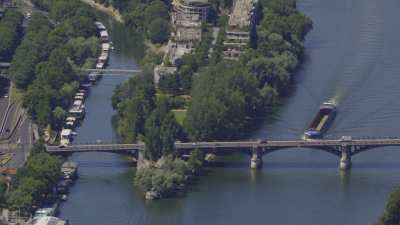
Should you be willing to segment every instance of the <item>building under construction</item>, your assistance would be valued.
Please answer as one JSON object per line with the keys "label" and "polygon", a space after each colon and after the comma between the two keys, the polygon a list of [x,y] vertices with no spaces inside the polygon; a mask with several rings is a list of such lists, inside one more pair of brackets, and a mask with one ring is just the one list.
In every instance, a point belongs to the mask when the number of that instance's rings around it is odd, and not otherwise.
{"label": "building under construction", "polygon": [[225,33],[224,50],[224,59],[237,59],[240,55],[243,50],[248,47],[251,41],[251,36],[255,29],[256,22],[257,0],[235,0],[232,10],[229,16],[228,26]]}
{"label": "building under construction", "polygon": [[174,0],[172,4],[173,4],[173,14],[172,18],[174,23],[177,21],[199,21],[205,23],[207,20],[208,15],[210,6],[208,0]]}
{"label": "building under construction", "polygon": [[193,50],[196,42],[200,41],[202,37],[202,25],[207,22],[208,14],[211,6],[207,0],[174,0],[173,3],[172,18],[173,30],[167,45],[164,57],[164,62],[169,61],[168,65],[161,64],[154,69],[154,82],[157,87],[159,81],[162,76],[176,72],[176,65],[184,54],[190,54]]}

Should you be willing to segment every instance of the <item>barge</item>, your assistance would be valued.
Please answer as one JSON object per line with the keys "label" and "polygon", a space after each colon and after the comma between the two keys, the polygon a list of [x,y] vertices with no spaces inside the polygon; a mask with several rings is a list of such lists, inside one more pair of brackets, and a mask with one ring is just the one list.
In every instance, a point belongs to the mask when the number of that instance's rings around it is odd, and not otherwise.
{"label": "barge", "polygon": [[317,138],[321,138],[323,135],[327,130],[333,121],[336,116],[337,111],[336,106],[337,105],[332,102],[324,102],[320,107],[319,111],[318,112],[306,130],[304,134],[305,134],[305,138],[310,138],[312,139]]}

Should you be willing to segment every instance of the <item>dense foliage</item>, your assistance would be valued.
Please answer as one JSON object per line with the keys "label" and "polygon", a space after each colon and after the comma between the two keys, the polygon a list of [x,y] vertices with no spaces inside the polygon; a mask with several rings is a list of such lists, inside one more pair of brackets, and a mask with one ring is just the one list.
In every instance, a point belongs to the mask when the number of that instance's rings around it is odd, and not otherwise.
{"label": "dense foliage", "polygon": [[112,100],[113,106],[117,111],[116,120],[115,118],[117,130],[124,142],[134,142],[138,140],[139,136],[144,134],[145,122],[148,115],[152,112],[155,107],[155,92],[150,75],[146,74],[140,74],[131,79],[120,87],[116,89]]}
{"label": "dense foliage", "polygon": [[[259,117],[264,118],[268,108],[274,105],[280,97],[287,93],[294,72],[297,67],[302,55],[304,37],[312,27],[311,21],[295,9],[295,1],[271,0],[263,0],[261,4],[260,22],[256,29],[258,34],[250,48],[242,54],[240,58],[234,61],[224,60],[222,56],[224,35],[227,18],[223,16],[219,21],[221,28],[213,52],[209,55],[209,50],[212,39],[211,30],[207,25],[203,27],[203,38],[196,46],[192,54],[185,55],[177,63],[177,72],[173,74],[164,76],[160,80],[157,96],[152,79],[152,72],[146,72],[130,80],[119,88],[114,94],[113,103],[118,112],[116,123],[119,133],[124,141],[131,142],[143,140],[146,144],[145,157],[149,161],[137,171],[135,183],[141,186],[147,191],[168,195],[175,192],[181,185],[186,183],[187,176],[192,173],[189,165],[196,165],[196,169],[200,169],[203,156],[196,151],[186,163],[176,158],[177,153],[174,148],[174,140],[188,136],[194,140],[221,140],[241,137]],[[171,112],[172,99],[178,95],[190,93],[192,99],[184,124],[185,135]],[[129,12],[131,17],[126,20],[133,25],[136,20],[152,24],[145,18],[146,6],[142,10]],[[159,57],[148,54],[142,67],[146,71],[152,71],[154,64],[152,60],[160,63]],[[156,11],[162,9],[161,4],[157,3],[157,7],[149,4]],[[228,1],[217,2],[219,6],[232,4]],[[142,29],[144,25],[134,24],[138,29]],[[169,61],[165,60],[164,65],[170,65]]]}
{"label": "dense foliage", "polygon": [[194,150],[190,156],[187,162],[180,159],[169,156],[161,158],[155,163],[150,163],[141,167],[137,170],[134,182],[137,185],[141,187],[146,191],[151,191],[156,193],[162,197],[167,197],[177,193],[177,191],[184,188],[185,184],[189,183],[193,180],[195,175],[199,173],[202,166],[203,156],[199,150]]}
{"label": "dense foliage", "polygon": [[25,35],[22,42],[17,49],[12,61],[11,66],[9,72],[11,79],[17,87],[23,89],[27,88],[30,83],[35,79],[35,68],[38,63],[46,58],[48,54],[47,34],[50,32],[51,28],[49,23],[45,17],[36,14],[32,16],[31,20],[28,25]]}
{"label": "dense foliage", "polygon": [[241,135],[240,131],[243,131],[246,127],[250,118],[261,113],[264,106],[268,104],[267,98],[274,94],[267,89],[263,92],[258,89],[258,83],[255,76],[239,66],[223,64],[222,63],[200,74],[194,82],[194,87],[192,91],[192,104],[188,112],[188,116],[185,122],[185,127],[193,139],[200,140],[205,140],[233,138]]}
{"label": "dense foliage", "polygon": [[0,62],[8,61],[11,60],[14,51],[17,46],[22,33],[22,29],[23,15],[15,10],[7,10],[4,16],[0,21]]}
{"label": "dense foliage", "polygon": [[189,110],[185,123],[185,127],[191,138],[198,140],[218,140],[235,138],[242,135],[257,117],[265,114],[268,107],[273,105],[278,97],[285,94],[289,88],[292,75],[298,64],[303,48],[302,41],[307,33],[312,27],[311,21],[295,9],[294,1],[266,0],[261,2],[262,6],[262,20],[257,28],[258,40],[255,49],[250,49],[242,55],[238,61],[230,62],[223,61],[214,66],[209,67],[206,71],[200,74],[193,84],[192,95],[192,105]]}
{"label": "dense foliage", "polygon": [[111,5],[122,12],[124,20],[127,26],[133,30],[139,32],[143,32],[150,41],[154,43],[163,43],[167,41],[169,36],[170,31],[169,22],[169,15],[168,10],[170,6],[171,1],[151,0],[94,0],[99,3],[107,6]]}
{"label": "dense foliage", "polygon": [[51,1],[39,0],[35,0],[34,3],[42,8],[49,10],[49,14],[52,21],[56,21],[56,26],[54,27],[45,16],[37,14],[33,15],[29,22],[25,35],[13,58],[10,70],[10,77],[17,87],[25,92],[23,101],[24,107],[26,107],[31,118],[42,127],[50,124],[52,128],[57,130],[61,128],[63,117],[71,102],[75,92],[78,91],[80,78],[76,69],[80,67],[86,68],[93,67],[95,62],[95,58],[99,53],[99,40],[96,36],[96,29],[94,25],[94,16],[89,7],[77,0],[65,1],[61,0]]}
{"label": "dense foliage", "polygon": [[31,212],[33,206],[39,206],[45,195],[50,195],[60,176],[60,171],[61,163],[60,159],[45,152],[44,146],[36,144],[32,150],[32,154],[28,159],[24,167],[18,169],[15,179],[13,181],[11,190],[7,196],[7,202],[10,209],[19,209],[25,212]]}
{"label": "dense foliage", "polygon": [[[212,40],[213,40],[211,27],[204,26],[202,29],[202,40],[195,44],[193,53],[184,55],[181,59],[177,60],[178,70],[176,73],[170,74],[165,75],[160,78],[159,85],[159,89],[163,92],[169,94],[175,95],[184,94],[190,94],[191,89],[193,80],[193,76],[198,70],[201,67],[207,66],[210,60],[209,61],[208,55]],[[215,57],[211,57],[211,61],[213,61]],[[163,63],[167,64],[170,62],[165,62]]]}
{"label": "dense foliage", "polygon": [[388,202],[385,209],[384,213],[377,223],[374,225],[400,225],[400,189],[397,189],[390,194]]}

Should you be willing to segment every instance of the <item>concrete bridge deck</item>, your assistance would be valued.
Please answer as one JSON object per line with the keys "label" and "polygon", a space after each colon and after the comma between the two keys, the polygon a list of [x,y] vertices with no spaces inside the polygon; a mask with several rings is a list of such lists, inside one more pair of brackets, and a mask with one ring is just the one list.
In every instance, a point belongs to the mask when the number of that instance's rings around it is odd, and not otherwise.
{"label": "concrete bridge deck", "polygon": [[129,69],[84,69],[80,71],[87,72],[97,72],[106,75],[114,75],[118,74],[119,75],[123,75],[125,74],[130,75],[134,73],[138,73],[142,71],[141,70]]}
{"label": "concrete bridge deck", "polygon": [[[348,138],[346,139],[330,139],[308,140],[279,140],[257,141],[251,141],[199,142],[185,142],[187,143],[176,142],[175,147],[180,153],[189,152],[195,149],[201,150],[207,153],[217,153],[223,151],[239,151],[248,153],[252,155],[252,162],[254,162],[254,167],[259,167],[262,161],[262,156],[267,153],[286,148],[311,148],[325,151],[340,157],[340,168],[349,168],[351,164],[351,156],[367,150],[373,149],[378,147],[393,146],[400,146],[400,138],[376,138],[354,139]],[[71,145],[63,147],[53,146],[47,146],[47,151],[52,154],[69,154],[79,152],[104,152],[127,153],[138,154],[145,149],[145,144],[141,143],[137,144],[113,144],[99,143],[97,144]]]}

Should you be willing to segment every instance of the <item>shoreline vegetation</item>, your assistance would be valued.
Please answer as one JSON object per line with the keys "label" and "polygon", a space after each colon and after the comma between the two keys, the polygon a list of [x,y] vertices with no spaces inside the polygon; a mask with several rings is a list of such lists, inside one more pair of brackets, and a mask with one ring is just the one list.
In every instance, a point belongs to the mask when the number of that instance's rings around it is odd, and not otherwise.
{"label": "shoreline vegetation", "polygon": [[[202,39],[195,44],[192,53],[184,55],[176,65],[176,72],[163,76],[156,87],[153,78],[154,68],[158,65],[174,66],[160,52],[148,51],[140,64],[143,72],[127,81],[115,90],[112,100],[113,107],[117,112],[113,120],[118,134],[124,143],[144,142],[146,146],[143,162],[139,161],[134,184],[144,189],[146,199],[154,199],[176,196],[189,182],[181,177],[189,174],[191,179],[197,175],[188,173],[186,169],[190,164],[189,160],[183,161],[174,148],[174,141],[228,140],[243,137],[260,117],[264,118],[288,93],[296,71],[301,62],[304,38],[312,28],[312,21],[297,10],[295,1],[261,0],[259,7],[258,22],[255,29],[256,36],[237,60],[223,59],[223,44],[228,18],[223,14],[232,4],[225,1],[215,1],[211,7],[218,15],[202,27]],[[168,9],[172,8],[171,2],[151,1],[147,6],[132,0],[114,7],[126,9],[122,13],[126,19],[126,26],[137,31],[142,31],[149,42],[158,45],[167,42],[168,36],[158,34],[171,30],[162,27],[169,18]],[[215,24],[219,29],[213,53],[209,54]],[[149,25],[155,23],[159,28],[153,31]],[[154,12],[160,15],[161,21],[153,18]],[[201,166],[205,156],[198,159]],[[178,123],[175,115],[179,115],[180,122]]]}
{"label": "shoreline vegetation", "polygon": [[46,17],[38,13],[33,14],[28,23],[25,34],[12,59],[9,72],[11,81],[21,94],[23,105],[27,110],[29,116],[39,127],[41,131],[46,130],[50,133],[61,130],[69,107],[81,83],[87,78],[78,71],[82,68],[93,68],[100,53],[100,41],[97,35],[97,31],[94,25],[95,17],[91,8],[78,0],[66,1],[59,0],[53,1],[33,0],[35,6],[49,13],[50,20],[55,21],[56,25],[51,24]]}
{"label": "shoreline vegetation", "polygon": [[102,4],[98,3],[94,0],[80,0],[84,3],[87,4],[96,9],[107,14],[112,17],[118,22],[121,23],[125,23],[123,17],[119,11],[120,10],[116,9],[111,5],[106,6]]}
{"label": "shoreline vegetation", "polygon": [[396,188],[389,196],[388,201],[382,216],[379,219],[377,223],[374,223],[374,225],[399,225],[400,223],[400,188]]}
{"label": "shoreline vegetation", "polygon": [[[7,181],[0,181],[0,204],[3,209],[5,207],[11,210],[16,210],[20,212],[20,216],[29,218],[37,208],[44,204],[57,198],[53,190],[60,178],[61,158],[52,156],[47,153],[44,146],[40,144],[35,144],[31,150],[31,153],[23,167],[18,169],[15,177],[9,185],[6,185]],[[4,188],[5,186],[9,188]]]}
{"label": "shoreline vegetation", "polygon": [[[0,35],[0,57],[12,59],[9,71],[13,99],[22,103],[30,119],[38,125],[42,134],[45,129],[59,131],[62,127],[68,109],[81,82],[86,81],[87,77],[78,72],[82,68],[93,68],[100,53],[101,46],[94,23],[96,18],[91,8],[78,0],[32,0],[34,6],[48,13],[49,19],[40,13],[33,13],[27,22],[25,29],[22,28],[22,14],[14,13],[14,9],[8,9],[4,18],[0,20],[0,32],[7,31],[7,35]],[[4,189],[3,181],[0,181],[0,203],[2,207],[20,211],[23,215],[28,217],[32,215],[33,211],[49,200],[54,197],[53,192],[55,186],[59,180],[61,161],[60,157],[49,155],[45,150],[44,146],[40,144],[35,144],[32,149],[25,165],[17,170],[15,178],[9,183],[9,188]],[[50,18],[54,23],[49,22]],[[14,95],[18,92],[18,97]]]}

